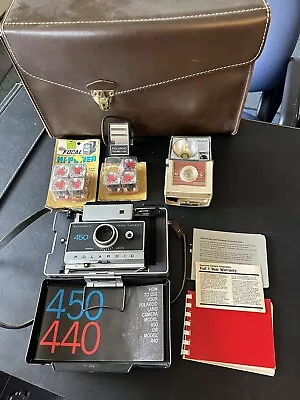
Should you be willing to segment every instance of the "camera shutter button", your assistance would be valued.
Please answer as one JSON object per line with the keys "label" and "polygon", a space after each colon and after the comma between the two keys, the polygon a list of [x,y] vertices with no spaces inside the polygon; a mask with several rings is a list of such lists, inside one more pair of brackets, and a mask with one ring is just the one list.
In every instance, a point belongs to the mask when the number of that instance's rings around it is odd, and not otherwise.
{"label": "camera shutter button", "polygon": [[130,240],[134,237],[134,233],[131,231],[126,231],[125,234],[125,238],[129,240]]}

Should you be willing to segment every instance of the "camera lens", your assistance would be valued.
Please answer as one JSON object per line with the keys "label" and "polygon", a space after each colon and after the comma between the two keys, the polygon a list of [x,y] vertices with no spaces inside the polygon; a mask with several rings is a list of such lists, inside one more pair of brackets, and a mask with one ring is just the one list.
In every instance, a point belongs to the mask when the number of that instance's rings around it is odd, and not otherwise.
{"label": "camera lens", "polygon": [[93,239],[95,243],[98,247],[106,248],[114,245],[116,242],[118,238],[118,232],[115,226],[108,224],[101,224],[96,228],[94,232]]}
{"label": "camera lens", "polygon": [[96,236],[97,240],[101,243],[106,243],[104,242],[110,241],[114,234],[114,233],[111,227],[107,226],[102,226],[98,228],[96,232]]}

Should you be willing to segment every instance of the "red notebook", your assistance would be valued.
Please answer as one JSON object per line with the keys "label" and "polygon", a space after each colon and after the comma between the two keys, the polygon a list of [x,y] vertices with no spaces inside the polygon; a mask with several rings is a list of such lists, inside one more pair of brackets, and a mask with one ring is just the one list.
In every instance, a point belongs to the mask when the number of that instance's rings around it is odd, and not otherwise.
{"label": "red notebook", "polygon": [[269,299],[265,299],[266,313],[261,313],[225,310],[196,307],[195,301],[197,294],[193,291],[189,291],[186,297],[186,307],[182,348],[182,354],[184,359],[206,363],[274,376],[276,367],[275,358],[273,328],[273,317],[272,304]]}

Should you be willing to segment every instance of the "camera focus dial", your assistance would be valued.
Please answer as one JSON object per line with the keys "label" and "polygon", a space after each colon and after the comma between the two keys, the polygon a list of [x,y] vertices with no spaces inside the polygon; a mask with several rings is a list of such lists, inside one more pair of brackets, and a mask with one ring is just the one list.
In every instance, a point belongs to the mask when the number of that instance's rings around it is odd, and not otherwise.
{"label": "camera focus dial", "polygon": [[95,230],[93,235],[93,239],[96,245],[102,249],[106,249],[111,247],[117,242],[118,238],[118,231],[116,227],[110,224],[100,224]]}

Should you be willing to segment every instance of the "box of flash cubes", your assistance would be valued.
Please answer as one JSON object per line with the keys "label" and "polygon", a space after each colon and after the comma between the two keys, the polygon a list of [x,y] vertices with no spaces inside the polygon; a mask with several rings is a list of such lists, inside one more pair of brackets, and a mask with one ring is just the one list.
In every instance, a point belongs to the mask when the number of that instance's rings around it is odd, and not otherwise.
{"label": "box of flash cubes", "polygon": [[200,207],[204,207],[209,206],[212,198],[213,190],[213,164],[211,152],[211,137],[172,137],[170,142],[169,155],[166,161],[165,186],[164,190],[165,200],[166,204],[179,206]]}
{"label": "box of flash cubes", "polygon": [[56,139],[50,184],[47,197],[46,207],[54,209],[65,209],[70,208],[81,209],[86,202],[92,202],[96,200],[100,147],[100,143],[99,139],[79,140]]}

